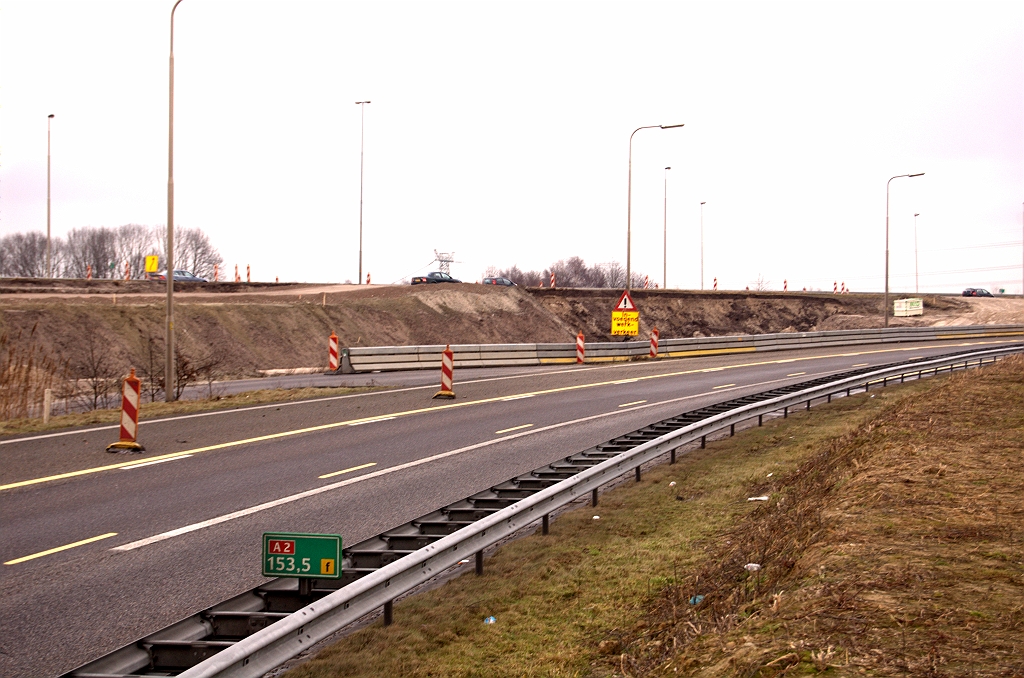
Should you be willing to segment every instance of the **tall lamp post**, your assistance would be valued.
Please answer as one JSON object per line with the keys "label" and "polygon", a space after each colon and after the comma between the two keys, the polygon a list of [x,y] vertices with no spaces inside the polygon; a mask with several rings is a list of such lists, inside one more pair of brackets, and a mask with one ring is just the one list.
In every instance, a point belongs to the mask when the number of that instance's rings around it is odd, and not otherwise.
{"label": "tall lamp post", "polygon": [[368,101],[364,101],[354,102],[361,107],[361,137],[360,160],[360,200],[359,223],[359,259],[358,266],[359,270],[357,284],[363,284],[363,263],[362,259],[363,241],[363,168],[364,146],[364,122],[365,104],[372,103]]}
{"label": "tall lamp post", "polygon": [[885,279],[884,302],[884,326],[889,327],[889,187],[892,180],[905,177],[909,178],[923,176],[924,173],[897,175],[890,178],[887,183],[886,210],[886,226],[885,249]]}
{"label": "tall lamp post", "polygon": [[703,225],[703,206],[707,203],[703,200],[700,204],[701,208],[700,221],[700,260],[701,264],[700,266],[701,274],[701,290],[704,291],[704,248]]}
{"label": "tall lamp post", "polygon": [[632,163],[631,159],[632,149],[632,142],[634,134],[643,129],[659,128],[662,129],[681,128],[685,124],[675,124],[673,125],[661,125],[643,126],[638,128],[630,135],[629,146],[628,188],[627,213],[627,246],[626,269],[626,290],[631,289],[631,171]]}
{"label": "tall lamp post", "polygon": [[914,231],[915,253],[915,295],[919,294],[919,279],[918,256],[917,220],[919,213],[914,213]]}
{"label": "tall lamp post", "polygon": [[667,290],[667,173],[672,167],[665,167],[664,180],[664,194],[663,217],[663,287]]}
{"label": "tall lamp post", "polygon": [[165,401],[171,402],[176,399],[175,388],[174,333],[173,295],[174,269],[174,201],[173,168],[173,124],[174,102],[174,58],[173,54],[174,16],[175,10],[182,0],[177,0],[173,6],[170,17],[169,89],[168,173],[167,196],[167,214],[166,273],[166,310],[165,343],[166,349],[164,381]]}
{"label": "tall lamp post", "polygon": [[47,278],[52,278],[51,255],[51,147],[50,142],[51,122],[55,114],[49,114],[47,125],[47,233],[45,265]]}

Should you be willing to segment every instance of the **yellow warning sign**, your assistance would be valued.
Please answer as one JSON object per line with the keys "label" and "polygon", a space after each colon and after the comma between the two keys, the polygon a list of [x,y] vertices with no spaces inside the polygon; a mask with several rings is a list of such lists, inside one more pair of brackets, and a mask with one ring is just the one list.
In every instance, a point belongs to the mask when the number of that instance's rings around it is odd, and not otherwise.
{"label": "yellow warning sign", "polygon": [[145,272],[149,273],[158,271],[159,259],[158,255],[147,255],[145,258]]}
{"label": "yellow warning sign", "polygon": [[335,559],[321,559],[320,564],[320,574],[325,575],[335,575]]}
{"label": "yellow warning sign", "polygon": [[627,290],[622,293],[612,312],[611,331],[611,335],[628,336],[637,336],[639,333],[639,312]]}
{"label": "yellow warning sign", "polygon": [[639,311],[612,311],[611,332],[612,335],[622,335],[635,336],[639,334]]}

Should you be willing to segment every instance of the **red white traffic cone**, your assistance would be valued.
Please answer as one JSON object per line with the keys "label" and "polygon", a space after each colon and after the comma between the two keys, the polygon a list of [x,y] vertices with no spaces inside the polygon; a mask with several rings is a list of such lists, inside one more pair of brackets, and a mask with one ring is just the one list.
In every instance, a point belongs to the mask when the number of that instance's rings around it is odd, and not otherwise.
{"label": "red white traffic cone", "polygon": [[139,414],[141,399],[141,382],[135,375],[135,371],[133,367],[128,378],[123,381],[122,396],[122,408],[119,441],[107,446],[106,451],[144,451],[144,447],[137,442],[137,434]]}
{"label": "red white traffic cone", "polygon": [[340,365],[339,361],[338,338],[333,330],[329,338],[329,370],[333,372],[337,371]]}
{"label": "red white traffic cone", "polygon": [[434,399],[441,398],[453,399],[456,397],[453,391],[453,368],[454,356],[448,344],[442,354],[441,389],[433,397]]}

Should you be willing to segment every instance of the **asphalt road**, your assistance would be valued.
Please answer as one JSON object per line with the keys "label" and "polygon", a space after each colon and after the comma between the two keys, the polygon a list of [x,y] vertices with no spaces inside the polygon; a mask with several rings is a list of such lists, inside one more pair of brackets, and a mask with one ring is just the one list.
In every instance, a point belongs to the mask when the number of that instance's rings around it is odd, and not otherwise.
{"label": "asphalt road", "polygon": [[511,477],[649,423],[720,400],[850,368],[1001,343],[974,341],[741,355],[524,371],[456,372],[455,401],[432,401],[433,385],[147,421],[139,428],[146,454],[122,455],[103,452],[117,432],[105,427],[0,441],[0,590],[3,596],[0,624],[0,674],[7,676],[56,675],[260,583],[260,535],[266,531],[339,533],[351,544]]}

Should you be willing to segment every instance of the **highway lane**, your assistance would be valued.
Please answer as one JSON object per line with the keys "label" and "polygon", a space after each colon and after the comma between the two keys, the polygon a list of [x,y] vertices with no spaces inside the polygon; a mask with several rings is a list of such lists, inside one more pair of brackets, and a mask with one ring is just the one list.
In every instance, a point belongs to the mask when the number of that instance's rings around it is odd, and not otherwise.
{"label": "highway lane", "polygon": [[[272,421],[245,410],[227,416],[171,421],[161,442],[222,440],[240,432],[277,431],[295,421],[334,423],[372,417],[397,417],[230,447],[127,470],[119,469],[0,491],[0,560],[6,562],[62,545],[115,532],[115,536],[2,568],[6,613],[0,621],[0,668],[5,675],[37,675],[24,665],[26,646],[49,672],[61,671],[259,582],[259,533],[271,529],[342,533],[349,544],[502,480],[653,421],[743,392],[762,391],[766,382],[803,380],[821,372],[847,370],[853,365],[949,351],[951,347],[930,345],[902,351],[844,350],[843,355],[773,354],[628,364],[550,374],[541,383],[500,380],[457,388],[462,402],[431,405],[417,414],[402,414],[422,407],[429,393],[418,391],[367,395],[342,401],[308,404],[313,413],[300,408],[267,409]],[[114,551],[110,548],[299,493],[476,445],[480,447],[256,512],[128,551]],[[63,620],[57,639],[39,634],[39,628],[53,626],[52,614]],[[328,478],[318,477],[370,463],[377,465]],[[188,438],[177,438],[185,421],[189,427]],[[27,442],[57,444],[59,437]]]}

